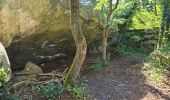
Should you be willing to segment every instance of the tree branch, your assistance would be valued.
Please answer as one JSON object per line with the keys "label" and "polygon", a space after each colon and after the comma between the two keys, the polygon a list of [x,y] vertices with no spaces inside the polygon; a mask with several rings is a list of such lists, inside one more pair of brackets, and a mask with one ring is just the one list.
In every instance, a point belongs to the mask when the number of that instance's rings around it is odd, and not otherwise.
{"label": "tree branch", "polygon": [[113,7],[112,0],[110,0],[109,3],[109,10],[107,18],[107,25],[108,23],[113,12],[113,11],[117,9],[119,2],[119,0],[117,0],[115,5],[113,9]]}
{"label": "tree branch", "polygon": [[119,0],[117,0],[115,6],[112,10],[112,12],[116,9],[117,9],[119,2]]}

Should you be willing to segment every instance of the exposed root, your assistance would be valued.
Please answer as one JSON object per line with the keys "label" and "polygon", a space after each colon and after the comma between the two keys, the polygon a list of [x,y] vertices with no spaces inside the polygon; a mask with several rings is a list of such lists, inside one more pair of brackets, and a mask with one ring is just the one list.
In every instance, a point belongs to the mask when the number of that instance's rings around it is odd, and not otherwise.
{"label": "exposed root", "polygon": [[32,74],[22,73],[19,73],[15,74],[15,76],[19,76],[30,75],[36,75],[37,77],[46,76],[51,77],[49,76],[56,77],[62,77],[62,75],[60,74],[47,73],[43,74]]}
{"label": "exposed root", "polygon": [[28,80],[24,80],[26,81],[21,81],[16,83],[7,89],[10,90],[8,91],[15,90],[13,91],[17,90],[22,87],[26,87],[30,85],[37,84],[39,84],[37,82]]}
{"label": "exposed root", "polygon": [[60,81],[64,81],[66,74],[67,70],[68,72],[68,67],[63,71],[62,75],[62,79],[61,77]]}
{"label": "exposed root", "polygon": [[40,74],[34,73],[17,73],[13,76],[19,77],[20,76],[25,76],[25,77],[34,75],[34,78],[30,79],[27,79],[23,81],[18,82],[14,84],[10,87],[7,89],[10,91],[15,91],[21,88],[22,87],[27,87],[27,86],[40,84],[47,83],[51,80],[48,80],[54,78],[59,78],[60,81],[63,81],[65,79],[66,73],[68,70],[68,68],[66,68],[63,72],[62,74],[58,74],[57,72],[45,73],[40,73],[42,74],[38,73]]}

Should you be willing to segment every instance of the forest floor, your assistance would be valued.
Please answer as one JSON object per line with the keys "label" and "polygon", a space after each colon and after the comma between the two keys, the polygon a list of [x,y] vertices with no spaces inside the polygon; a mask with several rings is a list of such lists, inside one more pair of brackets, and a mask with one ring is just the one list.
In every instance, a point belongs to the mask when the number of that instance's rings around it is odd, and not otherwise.
{"label": "forest floor", "polygon": [[[95,57],[95,56],[93,57],[87,57],[83,66],[83,69],[80,76],[80,82],[87,85],[87,99],[85,100],[170,100],[170,85],[163,83],[156,82],[154,81],[148,76],[145,73],[146,68],[144,66],[144,61],[141,59],[137,57],[131,56],[123,56],[125,57],[118,56],[112,57],[109,62],[110,62],[109,66],[104,67],[100,69],[91,69],[88,67],[99,61],[100,60]],[[49,72],[56,70],[59,72],[63,72],[64,71],[66,67],[70,65],[72,61],[72,57],[67,59],[54,61],[52,62],[45,63],[43,69],[44,73]],[[59,100],[76,100],[76,99],[72,97],[73,96],[67,93],[63,93]],[[24,95],[27,95],[30,92],[26,91]],[[37,97],[36,95],[34,100],[44,100],[42,99],[35,99]],[[81,100],[83,99],[78,99]],[[170,80],[169,83],[170,84]]]}
{"label": "forest floor", "polygon": [[100,100],[170,100],[170,85],[167,85],[163,83],[158,83],[149,78],[148,76],[144,74],[144,70],[145,70],[142,59],[140,59],[136,57],[130,56],[122,57],[114,56],[110,61],[111,65],[104,68],[95,70],[87,70],[83,71],[82,75],[82,82],[88,86],[88,90],[89,100],[95,100],[93,99]]}
{"label": "forest floor", "polygon": [[[125,57],[118,56],[114,56],[116,57],[112,57],[110,61],[110,65],[100,69],[89,69],[89,65],[90,66],[99,61],[100,60],[93,57],[87,57],[83,66],[83,70],[81,74],[81,78],[80,79],[83,84],[86,84],[88,89],[87,94],[88,95],[87,100],[170,100],[170,85],[163,83],[159,82],[156,82],[149,77],[145,72],[146,68],[144,66],[144,61],[138,57],[130,56],[123,56]],[[70,96],[66,99],[67,95],[66,97],[64,93],[63,99],[61,100],[74,100],[76,99],[71,99]],[[72,63],[69,61],[62,66],[67,66],[67,64]],[[170,80],[169,83],[170,84]]]}

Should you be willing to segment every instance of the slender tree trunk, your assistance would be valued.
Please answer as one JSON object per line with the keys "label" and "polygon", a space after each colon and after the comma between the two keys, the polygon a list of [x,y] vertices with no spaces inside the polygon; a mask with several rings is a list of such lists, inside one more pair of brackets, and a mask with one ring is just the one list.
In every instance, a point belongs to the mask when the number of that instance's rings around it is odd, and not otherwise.
{"label": "slender tree trunk", "polygon": [[108,27],[106,26],[103,31],[102,36],[102,40],[103,38],[102,43],[103,49],[103,53],[102,56],[104,57],[102,57],[105,62],[107,59],[107,43],[108,31]]}
{"label": "slender tree trunk", "polygon": [[156,16],[158,16],[157,7],[156,0],[154,3],[154,11]]}
{"label": "slender tree trunk", "polygon": [[112,0],[109,0],[109,10],[106,21],[106,25],[104,26],[102,36],[102,49],[103,47],[102,56],[102,57],[105,62],[107,59],[107,41],[109,29],[109,21],[111,17],[112,13],[117,7],[119,3],[119,0],[117,0],[115,6],[113,10],[113,7]]}
{"label": "slender tree trunk", "polygon": [[168,35],[168,33],[170,25],[170,14],[166,12],[169,12],[170,11],[169,4],[170,6],[170,1],[164,0],[163,3],[162,7],[163,5],[163,13],[161,22],[161,26],[158,38],[157,49],[161,48],[164,44],[164,42],[166,42]]}
{"label": "slender tree trunk", "polygon": [[82,33],[80,22],[80,14],[79,7],[80,1],[78,0],[70,0],[71,10],[71,24],[72,34],[75,41],[76,47],[76,54],[71,66],[68,72],[64,81],[64,87],[67,87],[67,85],[73,85],[76,81],[79,75],[81,67],[82,67],[84,60],[86,56],[86,52],[87,46],[85,38],[83,34]]}

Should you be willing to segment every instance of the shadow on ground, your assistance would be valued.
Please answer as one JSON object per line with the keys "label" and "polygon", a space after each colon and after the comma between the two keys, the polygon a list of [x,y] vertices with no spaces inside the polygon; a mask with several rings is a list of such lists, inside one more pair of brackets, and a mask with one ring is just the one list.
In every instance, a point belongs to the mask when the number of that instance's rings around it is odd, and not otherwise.
{"label": "shadow on ground", "polygon": [[[85,62],[83,66],[83,70],[81,74],[81,82],[88,85],[88,96],[87,100],[170,100],[170,86],[165,84],[160,85],[151,80],[150,78],[143,74],[143,60],[136,57],[131,56],[121,57],[117,56],[113,57],[110,61],[110,66],[101,69],[97,69],[95,70],[89,69],[89,64],[96,63],[98,59],[94,56],[93,57],[87,57]],[[43,66],[41,66],[44,71],[45,72],[49,72],[54,71],[63,72],[66,68],[68,66],[71,64],[73,58],[69,58],[67,59],[63,59],[46,63],[45,62]],[[27,97],[35,98],[33,99],[36,100],[45,100],[47,99],[43,99],[39,96],[31,91],[31,87],[25,88],[26,87],[22,88],[21,89],[21,93],[23,98],[27,98],[27,99],[21,99],[24,100],[28,100],[28,98]],[[67,93],[63,93],[59,100],[76,100],[71,95]]]}
{"label": "shadow on ground", "polygon": [[[157,89],[154,83],[154,87],[153,84],[149,82],[151,81],[142,73],[143,62],[142,60],[137,58],[137,57],[128,56],[126,57],[115,57],[110,61],[111,63],[111,65],[107,67],[100,70],[101,69],[93,70],[87,70],[83,71],[81,80],[82,80],[83,83],[88,85],[88,100],[95,100],[93,99],[102,100],[170,100],[170,87],[166,86],[167,87],[160,87],[162,88],[161,90]],[[160,91],[164,89],[166,89],[164,88],[169,89],[166,91]],[[83,66],[86,67],[88,67],[88,65]]]}

